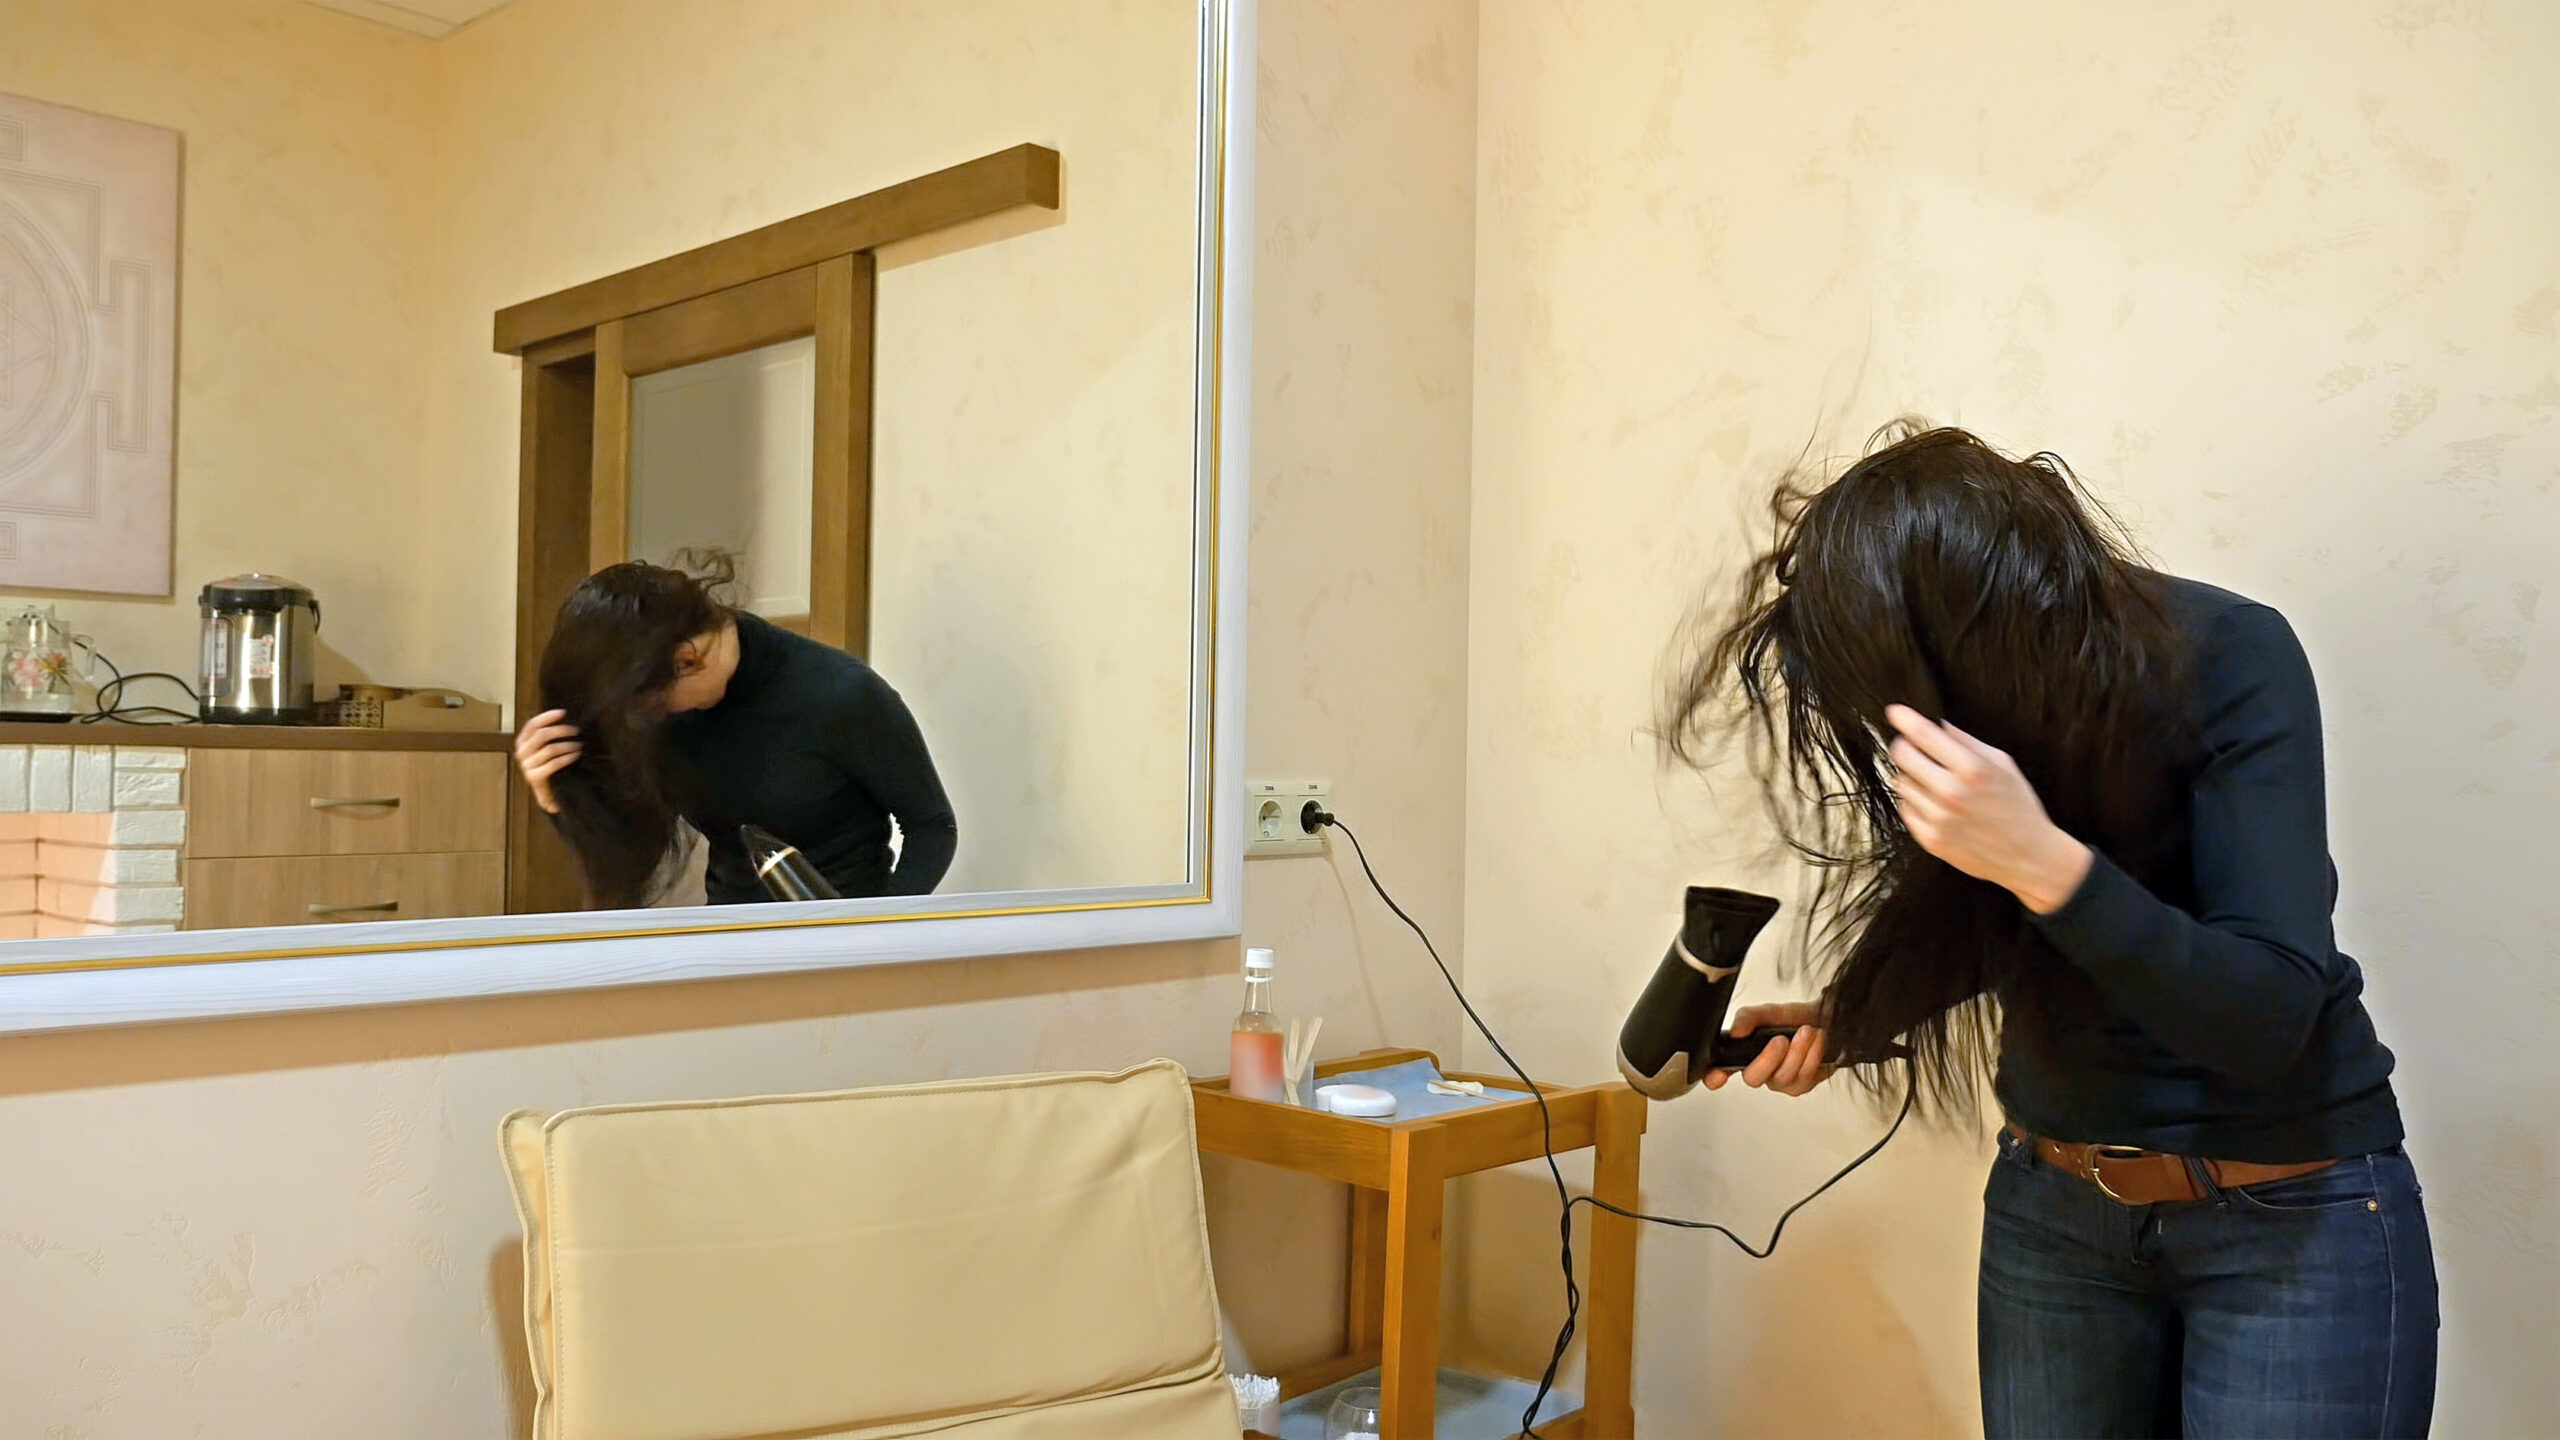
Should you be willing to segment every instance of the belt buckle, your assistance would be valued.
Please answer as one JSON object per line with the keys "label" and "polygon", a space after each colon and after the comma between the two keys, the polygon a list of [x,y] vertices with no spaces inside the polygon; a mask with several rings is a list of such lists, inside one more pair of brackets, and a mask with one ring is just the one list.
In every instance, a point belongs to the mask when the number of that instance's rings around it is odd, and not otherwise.
{"label": "belt buckle", "polygon": [[2112,1189],[2099,1173],[2099,1162],[2103,1159],[2113,1160],[2138,1159],[2152,1153],[2141,1147],[2116,1144],[2092,1144],[2086,1149],[2082,1172],[2083,1176],[2107,1198],[2120,1204],[2135,1204]]}

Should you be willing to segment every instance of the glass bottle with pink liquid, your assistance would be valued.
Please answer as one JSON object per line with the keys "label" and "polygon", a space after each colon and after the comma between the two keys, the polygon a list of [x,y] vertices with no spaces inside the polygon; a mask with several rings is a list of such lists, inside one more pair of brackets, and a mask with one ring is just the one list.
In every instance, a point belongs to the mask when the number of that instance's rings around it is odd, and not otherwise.
{"label": "glass bottle with pink liquid", "polygon": [[1230,1093],[1249,1099],[1276,1101],[1283,1099],[1283,1035],[1269,1008],[1269,995],[1275,967],[1273,950],[1248,949],[1244,964],[1246,994],[1245,1007],[1236,1019],[1231,1036]]}

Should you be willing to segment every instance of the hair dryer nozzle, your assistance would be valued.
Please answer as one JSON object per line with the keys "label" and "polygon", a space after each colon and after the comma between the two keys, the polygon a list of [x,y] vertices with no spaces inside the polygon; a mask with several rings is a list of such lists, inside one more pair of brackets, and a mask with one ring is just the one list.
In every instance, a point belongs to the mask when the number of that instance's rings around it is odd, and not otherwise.
{"label": "hair dryer nozzle", "polygon": [[1621,1028],[1617,1057],[1620,1073],[1631,1087],[1657,1101],[1675,1098],[1703,1078],[1707,1071],[1728,1064],[1737,1044],[1748,1044],[1755,1055],[1762,1039],[1738,1041],[1720,1034],[1744,958],[1757,934],[1781,907],[1775,898],[1744,891],[1692,886],[1686,893],[1683,926]]}
{"label": "hair dryer nozzle", "polygon": [[761,885],[773,899],[781,901],[803,901],[841,898],[840,893],[797,848],[751,823],[740,827],[740,838]]}

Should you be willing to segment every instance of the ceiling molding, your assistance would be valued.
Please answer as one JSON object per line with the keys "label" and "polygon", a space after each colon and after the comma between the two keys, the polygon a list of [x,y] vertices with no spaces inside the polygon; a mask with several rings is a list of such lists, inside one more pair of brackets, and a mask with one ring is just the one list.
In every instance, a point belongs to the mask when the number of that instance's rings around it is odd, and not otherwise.
{"label": "ceiling molding", "polygon": [[442,38],[506,4],[510,0],[304,0],[309,4],[431,38]]}

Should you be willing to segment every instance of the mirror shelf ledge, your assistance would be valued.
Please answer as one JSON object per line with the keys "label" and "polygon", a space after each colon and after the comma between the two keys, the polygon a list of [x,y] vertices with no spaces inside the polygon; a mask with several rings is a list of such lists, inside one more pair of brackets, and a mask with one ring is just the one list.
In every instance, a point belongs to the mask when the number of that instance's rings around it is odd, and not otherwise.
{"label": "mirror shelf ledge", "polygon": [[[1241,934],[1241,898],[1232,884],[1207,897],[1160,888],[1005,895],[999,908],[971,909],[999,896],[947,896],[948,907],[925,912],[860,901],[828,902],[818,916],[780,905],[733,907],[748,918],[704,924],[705,910],[641,912],[662,923],[645,929],[598,930],[630,912],[504,917],[341,927],[345,945],[324,951],[307,948],[307,928],[236,932],[237,959],[200,953],[203,936],[177,936],[41,946],[0,978],[0,1034],[538,993],[1014,955],[1226,940]],[[393,932],[400,940],[368,948],[364,932]]]}

